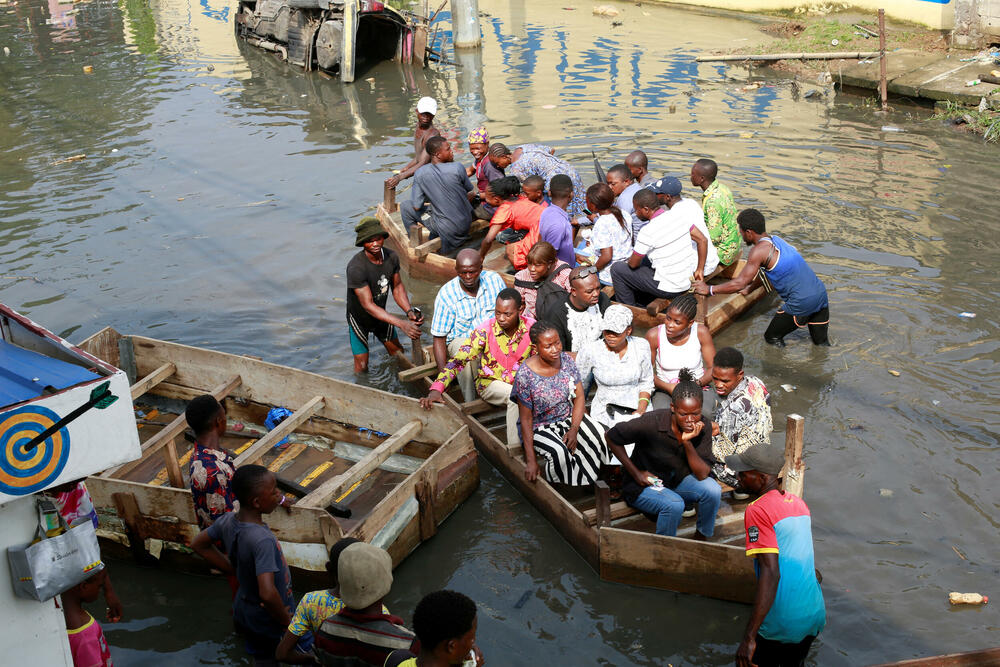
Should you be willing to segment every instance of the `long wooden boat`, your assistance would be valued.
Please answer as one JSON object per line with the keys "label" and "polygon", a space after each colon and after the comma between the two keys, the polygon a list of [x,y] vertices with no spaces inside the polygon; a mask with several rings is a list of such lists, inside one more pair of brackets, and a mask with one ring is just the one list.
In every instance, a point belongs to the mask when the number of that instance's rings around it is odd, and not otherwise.
{"label": "long wooden boat", "polygon": [[[505,445],[505,411],[480,400],[459,403],[446,393],[443,397],[447,407],[460,416],[468,428],[479,450],[501,473],[552,525],[573,548],[607,581],[643,586],[746,603],[752,602],[756,587],[756,580],[751,559],[746,557],[743,545],[745,507],[751,502],[735,500],[728,492],[733,490],[723,484],[724,495],[717,517],[712,542],[690,540],[696,529],[694,518],[683,518],[676,537],[656,535],[655,522],[622,501],[612,503],[608,485],[600,480],[591,488],[550,484],[541,477],[534,482],[526,481],[523,474],[525,463],[522,445]],[[785,465],[781,473],[783,488],[801,497],[804,489],[803,435],[804,419],[796,414],[788,415],[785,436]],[[400,372],[400,379],[430,381],[418,366],[401,354],[397,354],[400,366],[412,370]]]}
{"label": "long wooden boat", "polygon": [[[402,222],[395,199],[395,189],[386,186],[383,202],[378,205],[376,214],[381,224],[388,234],[399,255],[400,261],[407,269],[411,277],[435,283],[442,283],[456,276],[455,260],[437,253],[440,248],[440,239],[427,239],[429,231],[422,226],[414,226],[408,233]],[[745,297],[739,293],[706,297],[699,295],[698,321],[706,324],[714,335],[720,332],[764,297],[766,293],[763,287],[758,287]],[[642,308],[630,307],[633,313],[633,325],[639,331],[645,331],[658,325],[663,319],[662,315],[651,316]],[[487,268],[497,271],[509,286],[513,286],[513,274],[507,273],[512,267],[503,254],[488,257],[484,264]],[[746,260],[741,260],[735,264],[709,277],[709,282],[717,284],[725,281],[742,270]],[[474,221],[470,230],[470,239],[483,238],[489,223],[482,221]]]}
{"label": "long wooden boat", "polygon": [[[343,536],[353,536],[386,548],[397,565],[438,527],[475,489],[479,480],[477,457],[468,428],[449,411],[424,412],[417,401],[260,360],[138,336],[125,336],[108,327],[82,342],[79,347],[129,374],[143,457],[88,478],[87,484],[99,514],[102,545],[114,554],[131,554],[140,561],[162,560],[182,569],[205,569],[205,562],[191,557],[188,545],[198,530],[187,475],[192,448],[183,413],[187,401],[206,392],[224,402],[230,426],[222,445],[238,454],[236,464],[259,463],[274,471],[284,492],[297,500],[289,513],[279,508],[265,519],[281,542],[288,563],[303,581],[325,581],[324,569],[329,547]],[[267,412],[278,405],[294,412],[270,431],[263,426]]]}
{"label": "long wooden boat", "polygon": [[994,667],[1000,664],[1000,647],[996,647],[973,651],[912,659],[889,663],[883,663],[871,667]]}

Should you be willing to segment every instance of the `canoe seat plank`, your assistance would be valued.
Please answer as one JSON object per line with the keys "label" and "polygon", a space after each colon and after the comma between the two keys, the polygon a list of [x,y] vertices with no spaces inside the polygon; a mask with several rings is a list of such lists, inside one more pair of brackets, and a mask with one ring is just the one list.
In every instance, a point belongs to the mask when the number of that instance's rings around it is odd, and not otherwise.
{"label": "canoe seat plank", "polygon": [[423,425],[419,420],[412,420],[372,450],[370,454],[353,465],[348,471],[325,482],[298,502],[304,506],[311,507],[323,507],[343,491],[377,468],[384,461],[414,438],[421,432]]}
{"label": "canoe seat plank", "polygon": [[153,388],[176,373],[176,365],[170,361],[162,365],[155,370],[132,385],[130,391],[133,401],[147,393]]}
{"label": "canoe seat plank", "polygon": [[323,396],[314,396],[313,398],[257,441],[235,459],[235,465],[238,466],[253,462],[272,448],[277,443],[292,433],[299,426],[324,406],[325,400]]}

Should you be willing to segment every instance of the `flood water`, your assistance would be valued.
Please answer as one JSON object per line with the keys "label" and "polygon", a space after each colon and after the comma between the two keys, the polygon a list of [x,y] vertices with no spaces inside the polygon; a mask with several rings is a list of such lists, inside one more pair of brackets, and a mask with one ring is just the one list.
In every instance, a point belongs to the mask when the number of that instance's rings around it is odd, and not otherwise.
{"label": "flood water", "polygon": [[[823,575],[829,622],[813,650],[811,665],[853,665],[996,645],[1000,621],[999,607],[948,608],[949,590],[998,594],[1000,384],[996,264],[1000,261],[1000,218],[994,201],[1000,166],[993,148],[902,110],[885,120],[858,106],[859,98],[811,97],[778,79],[745,91],[746,71],[693,62],[694,55],[759,38],[753,23],[634,3],[620,3],[622,27],[591,14],[591,3],[482,0],[482,56],[462,56],[463,69],[445,66],[419,71],[384,62],[361,74],[353,86],[302,73],[233,40],[230,6],[218,0],[96,0],[69,5],[37,0],[8,0],[0,9],[0,95],[0,300],[75,341],[103,327],[261,357],[348,380],[353,379],[344,315],[344,267],[353,247],[353,226],[381,196],[383,179],[410,157],[412,106],[422,94],[439,98],[438,124],[456,139],[480,122],[505,143],[537,141],[552,145],[592,183],[591,149],[609,166],[638,145],[648,153],[654,173],[684,174],[696,157],[714,157],[741,205],[765,209],[770,227],[797,245],[830,289],[833,348],[816,349],[799,333],[780,351],[761,340],[775,302],[762,303],[715,342],[739,347],[773,392],[776,426],[793,411],[806,417],[806,498],[812,510],[817,564]],[[433,539],[399,566],[388,607],[408,619],[421,595],[444,586],[462,590],[480,604],[479,642],[491,664],[721,665],[730,663],[750,607],[604,583],[484,461],[481,487]],[[112,572],[126,609],[126,622],[105,626],[117,665],[243,664],[244,656],[230,630],[225,583],[114,563]],[[365,382],[390,391],[413,392],[395,380],[396,367],[379,350]],[[434,287],[411,284],[420,305],[430,310]]]}

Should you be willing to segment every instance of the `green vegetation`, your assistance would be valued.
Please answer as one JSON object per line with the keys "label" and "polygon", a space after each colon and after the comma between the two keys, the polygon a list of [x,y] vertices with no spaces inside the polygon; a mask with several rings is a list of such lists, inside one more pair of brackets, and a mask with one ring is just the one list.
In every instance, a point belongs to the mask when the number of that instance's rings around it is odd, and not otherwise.
{"label": "green vegetation", "polygon": [[974,108],[965,107],[951,101],[948,101],[938,105],[938,110],[931,119],[938,120],[963,121],[969,131],[983,136],[985,142],[1000,143],[1000,113],[992,111],[980,111]]}

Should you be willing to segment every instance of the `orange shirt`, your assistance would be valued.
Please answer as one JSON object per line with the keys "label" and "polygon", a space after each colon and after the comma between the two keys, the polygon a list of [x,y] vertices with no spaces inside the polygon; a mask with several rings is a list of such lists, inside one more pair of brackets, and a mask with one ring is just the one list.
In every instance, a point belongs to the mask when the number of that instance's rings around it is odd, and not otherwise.
{"label": "orange shirt", "polygon": [[537,230],[543,207],[529,200],[522,195],[514,201],[504,201],[496,210],[490,222],[491,226],[500,225],[502,229],[512,228],[516,230],[524,230],[529,231],[533,229]]}

